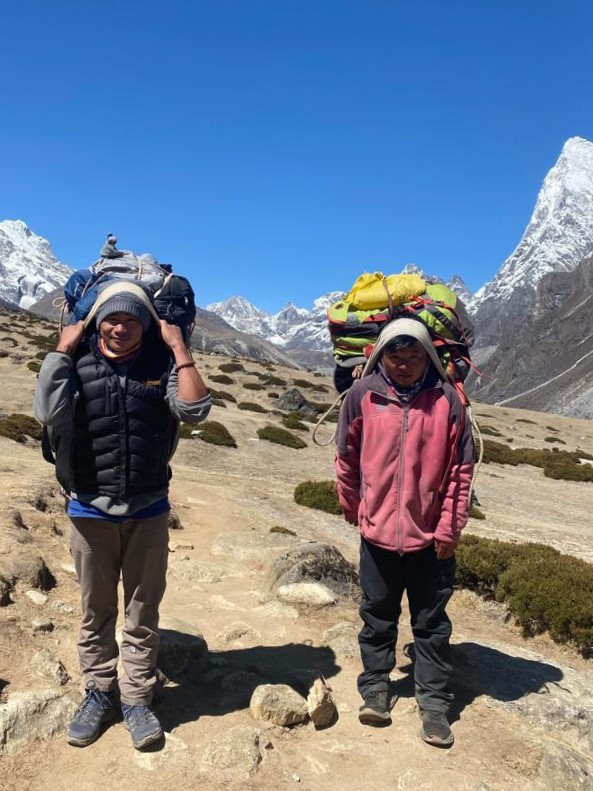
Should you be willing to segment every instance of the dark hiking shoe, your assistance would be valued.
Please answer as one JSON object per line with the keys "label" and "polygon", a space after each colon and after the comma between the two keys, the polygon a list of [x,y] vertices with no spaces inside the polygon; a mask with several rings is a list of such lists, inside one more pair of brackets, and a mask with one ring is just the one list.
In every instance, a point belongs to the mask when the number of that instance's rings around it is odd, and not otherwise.
{"label": "dark hiking shoe", "polygon": [[131,735],[134,748],[141,749],[157,742],[163,738],[163,731],[158,719],[148,705],[132,705],[122,704],[122,711],[125,725],[129,731]]}
{"label": "dark hiking shoe", "polygon": [[89,745],[97,739],[101,733],[102,725],[115,717],[117,712],[116,706],[115,693],[111,692],[100,692],[93,683],[88,685],[86,689],[86,695],[76,712],[68,727],[67,740],[69,744],[82,747]]}
{"label": "dark hiking shoe", "polygon": [[421,738],[427,743],[434,746],[444,747],[448,747],[452,745],[454,741],[454,736],[444,713],[429,711],[425,712],[421,712],[422,726],[420,733]]}
{"label": "dark hiking shoe", "polygon": [[388,690],[381,691],[372,691],[367,693],[364,697],[364,702],[359,711],[359,721],[364,724],[373,725],[383,725],[391,723],[391,716],[390,712],[394,702]]}

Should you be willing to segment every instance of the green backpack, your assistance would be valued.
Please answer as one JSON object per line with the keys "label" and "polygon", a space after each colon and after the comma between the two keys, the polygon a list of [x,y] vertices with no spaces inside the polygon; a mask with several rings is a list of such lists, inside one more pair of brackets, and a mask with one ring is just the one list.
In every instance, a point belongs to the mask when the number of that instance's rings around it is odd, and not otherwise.
{"label": "green backpack", "polygon": [[365,348],[374,345],[383,327],[392,319],[413,316],[421,320],[427,325],[445,368],[452,377],[460,381],[465,380],[470,368],[469,348],[473,342],[473,328],[465,308],[456,293],[442,283],[428,283],[424,294],[413,296],[403,304],[390,308],[387,304],[383,307],[370,310],[359,309],[344,300],[340,300],[332,304],[327,311],[329,333],[337,366],[349,367],[366,362]]}

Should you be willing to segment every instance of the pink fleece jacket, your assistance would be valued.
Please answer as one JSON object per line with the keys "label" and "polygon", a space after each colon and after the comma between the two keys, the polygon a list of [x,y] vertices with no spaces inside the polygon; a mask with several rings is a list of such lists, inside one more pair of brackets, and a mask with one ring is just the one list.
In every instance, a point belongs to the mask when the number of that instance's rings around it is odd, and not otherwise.
{"label": "pink fleece jacket", "polygon": [[370,543],[386,549],[401,552],[418,551],[430,545],[434,539],[447,543],[455,543],[468,518],[468,500],[474,462],[474,447],[471,428],[461,399],[453,386],[431,375],[426,386],[407,405],[401,402],[386,374],[380,368],[352,385],[342,405],[336,439],[337,449],[335,463],[337,475],[339,499],[347,520],[358,524],[362,534]]}

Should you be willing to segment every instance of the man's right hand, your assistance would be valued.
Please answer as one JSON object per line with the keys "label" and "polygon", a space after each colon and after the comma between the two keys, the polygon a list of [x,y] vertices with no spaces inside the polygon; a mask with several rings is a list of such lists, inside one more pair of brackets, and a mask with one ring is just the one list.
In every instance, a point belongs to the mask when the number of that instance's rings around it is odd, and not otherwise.
{"label": "man's right hand", "polygon": [[56,348],[56,351],[70,355],[72,355],[76,350],[83,336],[84,330],[84,323],[82,320],[74,324],[69,324],[64,327],[61,333],[59,341]]}

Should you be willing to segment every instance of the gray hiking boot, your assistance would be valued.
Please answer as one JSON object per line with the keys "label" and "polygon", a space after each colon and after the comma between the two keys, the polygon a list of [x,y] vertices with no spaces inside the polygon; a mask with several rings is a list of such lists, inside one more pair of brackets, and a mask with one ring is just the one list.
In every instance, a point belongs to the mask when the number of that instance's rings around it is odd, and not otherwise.
{"label": "gray hiking boot", "polygon": [[450,747],[454,741],[454,736],[444,713],[429,711],[421,711],[420,714],[422,721],[422,727],[420,733],[421,738],[427,743],[434,746],[443,747]]}
{"label": "gray hiking boot", "polygon": [[99,691],[93,681],[86,686],[86,694],[68,727],[67,740],[69,744],[82,747],[89,745],[97,739],[101,733],[103,723],[113,720],[117,713],[115,692],[103,692]]}
{"label": "gray hiking boot", "polygon": [[131,736],[134,748],[141,749],[155,743],[160,741],[163,737],[163,731],[158,719],[148,705],[134,705],[122,704],[122,711],[125,725],[129,731]]}
{"label": "gray hiking boot", "polygon": [[365,694],[363,700],[365,701],[359,710],[359,721],[364,724],[369,725],[383,725],[391,723],[391,716],[390,712],[394,702],[388,690],[382,690],[380,691],[371,691]]}

